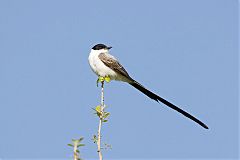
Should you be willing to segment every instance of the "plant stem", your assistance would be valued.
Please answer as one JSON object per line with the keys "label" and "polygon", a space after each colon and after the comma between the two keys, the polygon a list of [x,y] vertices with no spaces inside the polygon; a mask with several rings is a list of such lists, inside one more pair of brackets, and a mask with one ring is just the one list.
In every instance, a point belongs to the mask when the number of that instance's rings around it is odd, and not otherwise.
{"label": "plant stem", "polygon": [[75,144],[74,147],[74,160],[78,160],[79,159],[79,155],[77,151],[77,144]]}
{"label": "plant stem", "polygon": [[99,122],[98,133],[98,137],[97,142],[98,150],[99,160],[102,160],[101,144],[101,130],[103,118],[104,108],[104,81],[102,81],[101,84],[101,116],[99,118]]}

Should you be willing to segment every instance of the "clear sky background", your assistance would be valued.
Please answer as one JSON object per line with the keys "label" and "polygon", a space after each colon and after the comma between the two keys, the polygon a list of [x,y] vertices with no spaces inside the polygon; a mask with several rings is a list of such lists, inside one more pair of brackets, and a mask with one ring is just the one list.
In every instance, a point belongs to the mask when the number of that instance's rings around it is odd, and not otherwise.
{"label": "clear sky background", "polygon": [[209,158],[238,158],[238,35],[238,9],[239,5],[237,0],[162,0],[134,1],[91,0],[87,1],[73,0],[66,1],[60,0],[0,0],[0,158],[71,158],[71,148],[67,146],[72,138],[85,137],[84,141],[86,145],[81,151],[84,158],[97,158],[96,146],[91,139],[93,134],[97,132],[98,120],[91,109],[100,103],[100,88],[96,87],[96,76],[90,69],[87,59],[91,48],[97,43],[104,43],[113,47],[111,51],[113,55],[117,57],[132,77],[151,90],[182,108],[200,119],[211,128],[206,130],[176,112],[161,104],[156,103],[127,84],[116,82],[112,82],[105,87],[105,102],[111,115],[109,122],[103,126],[103,141],[112,145],[113,149],[104,152],[104,158]]}

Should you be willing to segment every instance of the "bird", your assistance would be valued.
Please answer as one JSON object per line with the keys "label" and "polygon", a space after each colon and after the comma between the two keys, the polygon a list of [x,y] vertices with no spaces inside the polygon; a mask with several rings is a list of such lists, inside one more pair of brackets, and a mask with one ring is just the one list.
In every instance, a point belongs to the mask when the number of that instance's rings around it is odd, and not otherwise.
{"label": "bird", "polygon": [[158,102],[158,103],[161,102],[167,106],[178,112],[195,122],[201,126],[206,129],[208,129],[208,126],[201,121],[185,111],[175,105],[147,89],[142,85],[131,77],[126,70],[115,57],[111,55],[109,51],[112,47],[101,43],[93,46],[91,50],[88,58],[89,64],[92,70],[97,76],[102,77],[108,77],[112,80],[120,81],[125,82],[129,84],[150,98]]}

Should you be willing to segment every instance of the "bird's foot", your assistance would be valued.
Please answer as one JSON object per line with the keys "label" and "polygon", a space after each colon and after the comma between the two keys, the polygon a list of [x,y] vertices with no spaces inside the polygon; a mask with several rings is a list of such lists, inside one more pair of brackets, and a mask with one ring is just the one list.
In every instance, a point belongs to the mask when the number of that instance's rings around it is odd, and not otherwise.
{"label": "bird's foot", "polygon": [[105,79],[104,80],[108,83],[112,80],[109,78],[111,77],[107,76],[103,78]]}
{"label": "bird's foot", "polygon": [[96,82],[97,84],[97,88],[98,86],[99,81],[100,83],[104,83],[105,80],[108,84],[111,80],[109,76],[104,76],[106,77],[99,76]]}
{"label": "bird's foot", "polygon": [[98,83],[101,82],[101,84],[104,80],[104,77],[100,76],[99,76],[96,82],[97,83],[97,87],[98,87]]}

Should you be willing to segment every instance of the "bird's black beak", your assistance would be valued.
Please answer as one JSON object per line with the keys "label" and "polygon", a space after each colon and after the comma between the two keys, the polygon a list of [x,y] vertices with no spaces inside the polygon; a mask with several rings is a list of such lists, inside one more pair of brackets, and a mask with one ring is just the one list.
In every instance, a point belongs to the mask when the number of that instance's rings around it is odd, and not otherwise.
{"label": "bird's black beak", "polygon": [[107,47],[108,50],[112,48],[110,45],[109,47]]}

